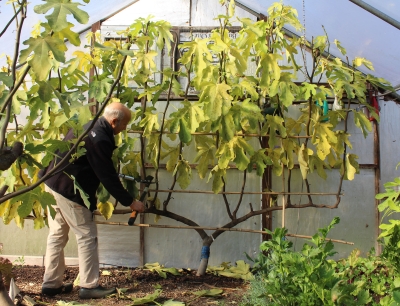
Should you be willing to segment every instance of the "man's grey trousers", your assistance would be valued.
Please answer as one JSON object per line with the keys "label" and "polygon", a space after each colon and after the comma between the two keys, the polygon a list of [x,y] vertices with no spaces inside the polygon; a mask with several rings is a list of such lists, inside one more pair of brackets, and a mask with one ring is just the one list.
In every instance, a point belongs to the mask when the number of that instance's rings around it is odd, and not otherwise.
{"label": "man's grey trousers", "polygon": [[48,220],[50,229],[47,241],[47,245],[45,261],[45,272],[42,286],[48,288],[60,288],[63,284],[63,277],[65,269],[64,248],[67,243],[70,228],[75,235],[78,246],[79,272],[80,287],[89,288],[94,288],[98,286],[99,274],[99,262],[97,232],[97,228],[92,213],[89,209],[69,200],[46,186],[46,191],[52,194],[56,201],[57,205],[53,206],[57,212],[54,221],[49,214]]}

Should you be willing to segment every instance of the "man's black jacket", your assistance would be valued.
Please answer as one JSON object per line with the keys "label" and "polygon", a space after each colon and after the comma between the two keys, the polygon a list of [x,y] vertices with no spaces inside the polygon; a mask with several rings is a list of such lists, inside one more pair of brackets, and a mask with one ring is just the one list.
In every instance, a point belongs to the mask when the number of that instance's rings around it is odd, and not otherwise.
{"label": "man's black jacket", "polygon": [[[129,206],[134,199],[122,185],[112,162],[112,156],[113,152],[116,147],[112,128],[105,118],[101,116],[84,139],[85,144],[86,154],[80,157],[75,161],[67,166],[64,170],[45,181],[45,184],[53,190],[68,199],[81,205],[86,206],[78,190],[75,190],[73,180],[71,179],[72,175],[89,197],[91,211],[95,211],[97,201],[96,196],[96,192],[101,182],[110,194],[124,206]],[[53,168],[55,164],[58,164],[67,152],[59,154],[56,159],[51,162],[45,172]],[[65,141],[72,140],[75,136],[72,129],[65,136]],[[45,175],[42,172],[40,176]]]}

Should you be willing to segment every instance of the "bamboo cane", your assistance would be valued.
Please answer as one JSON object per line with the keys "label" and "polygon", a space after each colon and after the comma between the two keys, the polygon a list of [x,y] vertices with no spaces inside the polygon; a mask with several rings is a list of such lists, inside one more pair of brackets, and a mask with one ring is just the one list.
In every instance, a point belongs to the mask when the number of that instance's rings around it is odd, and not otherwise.
{"label": "bamboo cane", "polygon": [[[223,231],[242,232],[264,234],[266,232],[259,230],[255,230],[236,228],[223,228],[213,227],[191,226],[177,226],[167,225],[145,224],[134,224],[133,226],[153,228],[157,228],[180,229],[191,229],[214,230]],[[118,222],[96,221],[95,220],[96,224],[111,225],[128,226],[128,223]],[[310,239],[312,238],[312,236],[293,234],[288,233],[286,236],[299,238]],[[327,238],[326,240],[338,243],[346,244],[350,245],[354,245],[354,243],[341,240]]]}

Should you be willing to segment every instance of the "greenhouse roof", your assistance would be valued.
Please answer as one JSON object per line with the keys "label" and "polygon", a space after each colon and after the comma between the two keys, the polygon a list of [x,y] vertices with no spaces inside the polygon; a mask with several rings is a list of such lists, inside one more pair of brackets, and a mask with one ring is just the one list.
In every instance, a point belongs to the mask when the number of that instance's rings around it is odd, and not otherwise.
{"label": "greenhouse roof", "polygon": [[[396,0],[338,0],[332,1],[310,0],[282,0],[284,4],[292,6],[297,10],[299,19],[306,28],[306,32],[294,32],[299,36],[304,34],[310,42],[314,36],[325,35],[324,28],[328,34],[330,42],[337,39],[347,51],[346,55],[350,60],[356,57],[362,57],[372,62],[375,69],[373,73],[363,66],[361,72],[371,73],[378,77],[383,77],[392,83],[396,88],[400,87],[400,32],[399,28],[400,20],[400,2]],[[89,13],[90,19],[88,25],[79,25],[81,31],[99,20],[103,20],[125,7],[138,1],[147,1],[145,0],[122,0],[118,1],[100,0],[91,0],[83,9]],[[267,15],[267,10],[275,0],[236,0],[236,5],[255,14]],[[38,20],[33,18],[33,12],[29,12],[26,28],[27,33],[24,33],[23,40],[27,39],[31,28]],[[0,16],[12,16],[13,12],[9,10],[11,6],[0,0]],[[329,50],[332,55],[342,58],[342,60],[347,61],[346,57],[342,56],[338,49],[334,46]],[[9,18],[0,18],[0,29],[3,29]],[[10,47],[3,44],[0,48],[0,55],[6,51]],[[37,0],[30,0],[31,8],[43,1]],[[13,41],[13,33],[5,33],[10,36],[8,41]],[[365,6],[373,9],[373,13],[367,10]]]}
{"label": "greenhouse roof", "polygon": [[[367,0],[363,1],[343,0],[328,1],[314,0],[283,0],[284,4],[289,5],[297,9],[299,19],[306,28],[305,36],[310,42],[314,36],[325,35],[324,27],[331,42],[335,39],[339,40],[342,46],[346,48],[348,58],[362,57],[372,62],[376,71],[372,72],[365,68],[359,69],[366,73],[371,73],[378,77],[383,77],[392,83],[396,88],[400,87],[400,17],[400,2],[395,0]],[[237,0],[236,2],[258,13],[266,13],[269,6],[276,1],[266,0]],[[331,48],[330,53],[347,61],[336,48]],[[365,7],[370,8],[375,14],[368,11]],[[296,33],[302,36],[303,33]],[[389,21],[395,24],[393,26]]]}

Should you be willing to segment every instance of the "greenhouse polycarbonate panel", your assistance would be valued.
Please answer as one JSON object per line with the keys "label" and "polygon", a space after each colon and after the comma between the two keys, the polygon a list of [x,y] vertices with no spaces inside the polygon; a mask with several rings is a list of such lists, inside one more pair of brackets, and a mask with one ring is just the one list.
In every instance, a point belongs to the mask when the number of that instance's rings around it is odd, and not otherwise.
{"label": "greenhouse polycarbonate panel", "polygon": [[[400,49],[399,30],[348,0],[323,1],[319,0],[283,0],[284,4],[292,6],[297,9],[300,21],[306,25],[306,36],[308,40],[319,35],[325,35],[322,26],[324,26],[332,43],[335,38],[347,49],[347,56],[351,59],[357,56],[366,58],[373,63],[375,71],[370,71],[364,67],[360,68],[363,73],[371,73],[379,77],[384,77],[395,85],[400,84],[400,76],[398,72],[400,68],[400,56],[398,50]],[[103,20],[130,4],[138,2],[144,2],[148,0],[125,0],[114,2],[103,0],[93,0],[81,7],[89,13],[90,18],[87,25],[77,25],[75,30],[82,30],[99,20]],[[393,0],[366,0],[365,2],[393,18],[399,21],[400,17],[400,2]],[[267,10],[276,0],[237,0],[237,5],[242,4],[248,7],[255,13],[261,13],[267,16]],[[43,2],[39,0],[32,0],[25,25],[22,42],[29,37],[33,25],[37,23],[40,17],[33,13],[33,6]],[[2,30],[8,21],[4,16],[12,16],[12,7],[0,1],[0,26]],[[11,43],[15,40],[14,33],[9,31],[1,37]],[[333,45],[329,51],[334,55],[346,60]],[[0,55],[10,50],[10,45],[1,44],[0,49]],[[0,59],[0,63],[4,64],[4,57]],[[304,35],[301,31],[297,35]]]}
{"label": "greenhouse polycarbonate panel", "polygon": [[398,21],[400,21],[400,2],[396,0],[362,0],[366,3],[374,7],[378,10],[394,19]]}
{"label": "greenhouse polycarbonate panel", "polygon": [[[359,68],[362,72],[385,78],[395,85],[400,84],[400,76],[398,72],[400,69],[400,57],[398,51],[400,47],[400,42],[398,38],[400,33],[398,29],[351,2],[347,0],[326,1],[314,0],[284,0],[283,4],[293,6],[297,11],[299,20],[306,26],[306,37],[310,42],[314,36],[325,35],[323,27],[324,26],[331,42],[337,38],[346,49],[348,58],[361,57],[365,58],[373,63],[375,71],[371,71],[364,67]],[[375,0],[366,2],[392,17],[398,20],[400,13],[398,9],[400,4],[393,1],[386,1]],[[266,15],[268,7],[277,1],[269,0],[238,0],[237,2],[246,6],[252,10]],[[348,60],[341,55],[338,49],[334,45],[329,49],[332,54],[345,60]],[[297,32],[296,35],[303,35],[303,32]],[[290,28],[288,29],[294,32],[294,29]],[[375,4],[380,2],[380,6]],[[390,13],[392,9],[394,13]]]}

